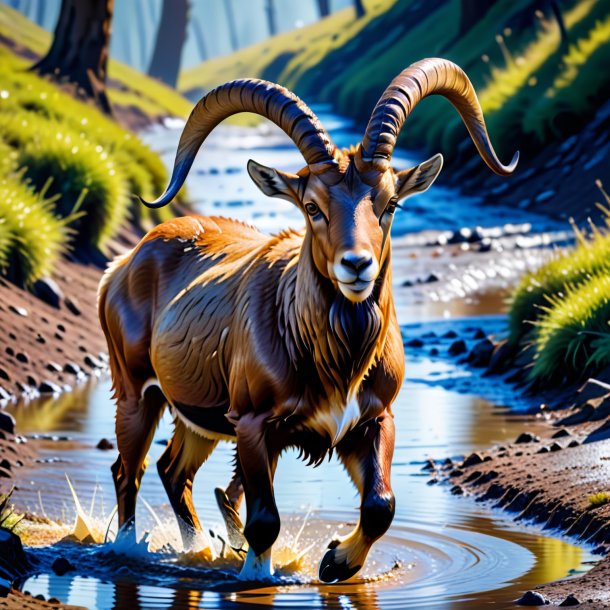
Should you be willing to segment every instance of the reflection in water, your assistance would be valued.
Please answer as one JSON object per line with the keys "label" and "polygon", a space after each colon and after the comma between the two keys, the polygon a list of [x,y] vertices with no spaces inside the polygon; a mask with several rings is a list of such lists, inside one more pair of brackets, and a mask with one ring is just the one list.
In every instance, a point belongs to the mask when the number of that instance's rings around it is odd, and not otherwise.
{"label": "reflection in water", "polygon": [[[455,498],[440,486],[430,486],[420,467],[427,457],[455,456],[516,437],[523,428],[523,415],[517,416],[480,398],[435,385],[440,377],[462,377],[462,389],[468,385],[468,373],[447,362],[429,360],[425,350],[407,354],[407,378],[394,407],[398,432],[392,476],[398,507],[393,528],[373,549],[360,581],[328,587],[315,584],[316,565],[334,534],[346,534],[357,518],[357,495],[340,465],[334,460],[315,469],[305,466],[291,451],[282,458],[276,474],[276,496],[283,523],[282,541],[289,546],[308,509],[313,511],[298,548],[312,547],[306,556],[306,571],[294,577],[303,584],[244,589],[235,579],[237,568],[227,574],[184,563],[184,556],[155,553],[127,561],[108,556],[108,546],[59,546],[35,551],[41,561],[41,575],[28,580],[25,586],[30,592],[54,596],[70,603],[99,608],[175,608],[260,606],[338,608],[417,608],[425,606],[456,609],[503,604],[534,584],[562,577],[593,559],[589,552],[559,539],[543,537],[538,529],[520,527],[466,498]],[[70,496],[63,473],[68,473],[86,508],[91,504],[95,515],[109,515],[115,500],[109,468],[117,452],[94,449],[100,438],[114,438],[114,416],[109,380],[102,380],[61,398],[57,410],[46,401],[15,409],[20,432],[52,433],[68,440],[34,440],[44,458],[54,458],[28,470],[19,482],[18,501],[33,511],[70,522],[73,514],[66,503]],[[227,483],[233,450],[229,444],[221,444],[201,471],[194,485],[194,497],[203,523],[214,529],[221,526],[211,489]],[[157,472],[151,467],[143,479],[141,495],[163,519],[161,529],[140,501],[138,508],[139,533],[152,530],[157,540],[177,540],[177,529]],[[151,463],[159,457],[171,432],[171,419],[165,414],[150,452]],[[463,335],[465,322],[493,333],[504,323],[498,316],[449,323]],[[407,337],[445,333],[447,321],[402,328]],[[59,578],[49,567],[59,553],[73,559],[79,569]],[[365,580],[380,574],[392,574],[377,580]],[[435,344],[442,351],[448,347],[441,341]],[[527,426],[536,433],[536,419]]]}

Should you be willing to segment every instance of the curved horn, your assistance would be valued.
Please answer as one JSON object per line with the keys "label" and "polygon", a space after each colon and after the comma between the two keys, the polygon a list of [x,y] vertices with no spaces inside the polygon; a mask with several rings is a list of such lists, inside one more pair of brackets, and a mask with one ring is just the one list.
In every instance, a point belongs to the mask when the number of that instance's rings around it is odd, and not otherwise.
{"label": "curved horn", "polygon": [[429,58],[413,64],[401,72],[389,85],[374,109],[368,124],[361,148],[361,159],[366,163],[370,163],[380,171],[385,171],[389,166],[398,135],[405,121],[417,103],[427,96],[434,94],[442,95],[450,101],[460,114],[480,155],[488,166],[498,175],[510,175],[517,165],[519,155],[517,151],[509,165],[503,165],[498,159],[489,139],[481,107],[472,84],[462,69],[451,61],[437,58]]}
{"label": "curved horn", "polygon": [[292,139],[303,155],[312,172],[318,173],[326,170],[330,164],[337,165],[333,155],[335,148],[326,132],[315,115],[302,100],[285,88],[271,82],[254,79],[244,79],[229,82],[216,88],[200,99],[193,109],[183,130],[178,146],[171,179],[163,195],[151,203],[139,198],[147,207],[158,208],[168,204],[176,195],[184,183],[198,150],[212,130],[222,121],[232,115],[242,112],[256,113],[274,122]]}

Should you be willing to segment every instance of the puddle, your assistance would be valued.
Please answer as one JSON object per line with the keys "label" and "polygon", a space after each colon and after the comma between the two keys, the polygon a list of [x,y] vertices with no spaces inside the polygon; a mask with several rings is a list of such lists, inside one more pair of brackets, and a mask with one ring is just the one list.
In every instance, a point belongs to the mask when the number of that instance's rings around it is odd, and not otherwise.
{"label": "puddle", "polygon": [[[294,451],[283,455],[276,474],[276,495],[284,527],[277,547],[291,546],[307,512],[312,512],[299,541],[299,549],[309,548],[300,571],[290,573],[272,586],[247,590],[236,580],[237,564],[218,571],[208,565],[192,565],[181,552],[158,552],[125,560],[108,554],[112,545],[60,545],[31,549],[41,559],[41,574],[27,580],[22,588],[67,602],[98,608],[189,608],[237,607],[242,603],[280,607],[381,608],[470,608],[507,602],[531,586],[587,569],[595,559],[588,550],[542,532],[536,527],[516,526],[507,518],[467,498],[456,498],[440,486],[430,486],[420,466],[427,457],[458,456],[517,436],[526,421],[534,433],[541,422],[464,392],[439,386],[438,377],[457,375],[452,361],[441,362],[407,351],[407,378],[394,407],[398,432],[393,469],[393,484],[397,501],[396,519],[387,535],[375,545],[360,579],[346,584],[325,587],[315,583],[317,564],[334,533],[345,534],[357,519],[357,495],[339,463],[333,460],[315,469],[298,460]],[[101,379],[59,399],[54,405],[44,401],[13,409],[20,432],[43,434],[43,438],[29,441],[40,445],[42,463],[22,474],[16,499],[31,511],[71,525],[74,518],[73,504],[65,477],[67,472],[86,510],[92,505],[92,515],[103,523],[115,505],[110,466],[117,453],[94,448],[101,437],[113,439],[114,412],[108,379]],[[161,527],[141,500],[138,506],[139,535],[150,532],[159,547],[164,540],[179,547],[177,528],[154,465],[172,431],[168,413],[160,424],[150,454],[151,466],[142,481],[141,496],[161,519]],[[205,527],[222,533],[221,521],[213,499],[213,487],[226,485],[231,471],[232,446],[222,442],[198,475],[194,487],[195,504]],[[440,337],[449,326],[465,334],[478,327],[490,332],[501,329],[505,320],[499,315],[464,320],[431,322],[402,327],[405,338],[433,332]],[[48,567],[59,554],[72,559],[78,569],[59,578]]]}

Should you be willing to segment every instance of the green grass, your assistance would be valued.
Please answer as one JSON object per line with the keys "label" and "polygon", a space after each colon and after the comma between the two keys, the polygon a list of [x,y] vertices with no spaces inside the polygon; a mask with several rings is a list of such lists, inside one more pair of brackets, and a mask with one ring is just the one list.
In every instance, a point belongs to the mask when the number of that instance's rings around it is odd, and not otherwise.
{"label": "green grass", "polygon": [[512,297],[509,318],[510,337],[512,342],[518,342],[532,327],[531,323],[536,321],[542,313],[542,307],[547,307],[550,300],[561,299],[569,287],[577,287],[589,281],[593,276],[610,272],[610,235],[598,233],[594,239],[579,238],[578,247],[566,254],[558,255],[539,269],[524,276],[517,287]]}
{"label": "green grass", "polygon": [[587,377],[596,372],[591,364],[601,367],[610,364],[610,352],[601,360],[593,361],[594,353],[593,341],[610,333],[610,274],[592,276],[589,280],[576,287],[568,286],[563,294],[548,298],[548,305],[542,308],[543,314],[536,323],[536,331],[534,340],[535,354],[530,374],[531,379],[547,382],[573,382]]}
{"label": "green grass", "polygon": [[19,535],[19,524],[24,517],[15,512],[14,508],[10,503],[14,487],[8,494],[0,494],[0,527],[7,529]]}
{"label": "green grass", "polygon": [[[529,0],[497,1],[480,21],[465,34],[458,34],[461,3],[457,0],[433,2],[374,0],[367,2],[367,17],[356,21],[352,7],[338,12],[316,24],[277,36],[227,56],[212,59],[183,72],[179,82],[180,91],[196,95],[232,78],[258,77],[276,81],[292,89],[308,102],[328,102],[338,112],[366,123],[376,101],[394,76],[408,65],[424,57],[443,56],[463,66],[478,91],[494,144],[502,157],[509,157],[516,148],[534,147],[572,132],[588,120],[610,93],[606,66],[610,58],[607,3],[593,0],[566,0],[561,6],[571,44],[562,46],[557,23],[549,17],[542,19],[535,18]],[[444,100],[432,98],[419,105],[403,131],[402,143],[412,148],[426,148],[428,152],[445,152],[449,162],[457,157],[467,134],[459,117]],[[515,28],[508,27],[525,14],[531,22]]]}
{"label": "green grass", "polygon": [[54,212],[54,200],[41,194],[37,194],[17,176],[0,178],[0,273],[18,285],[27,286],[39,278],[50,274],[57,260],[67,249],[71,232],[68,225],[72,218],[58,218]]}
{"label": "green grass", "polygon": [[589,496],[588,503],[590,508],[597,508],[606,504],[610,503],[610,492],[602,491]]}

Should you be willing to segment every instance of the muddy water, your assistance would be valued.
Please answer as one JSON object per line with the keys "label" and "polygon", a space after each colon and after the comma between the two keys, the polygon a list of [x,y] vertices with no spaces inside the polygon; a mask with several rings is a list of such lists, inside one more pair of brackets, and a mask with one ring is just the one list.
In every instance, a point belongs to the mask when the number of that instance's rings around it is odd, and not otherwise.
{"label": "muddy water", "polygon": [[[538,422],[470,394],[444,389],[439,379],[460,376],[467,379],[470,374],[444,355],[450,341],[439,338],[450,328],[467,338],[479,327],[486,332],[500,332],[505,321],[500,315],[416,324],[403,327],[405,339],[435,333],[423,350],[407,350],[408,374],[395,407],[398,434],[393,470],[393,482],[397,500],[396,518],[390,532],[375,546],[360,578],[352,583],[325,587],[315,583],[316,566],[333,534],[345,535],[357,518],[357,497],[342,467],[334,460],[315,469],[306,466],[291,452],[281,459],[276,478],[277,499],[284,526],[278,547],[292,546],[307,514],[307,520],[296,547],[307,550],[300,571],[286,571],[275,586],[244,590],[236,579],[237,564],[214,570],[204,563],[192,563],[181,553],[164,548],[152,554],[132,549],[122,558],[109,553],[113,545],[58,545],[33,551],[39,557],[41,574],[24,583],[24,588],[36,594],[52,595],[70,603],[99,608],[153,608],[236,607],[241,603],[288,607],[387,608],[449,608],[504,607],[523,589],[588,568],[593,558],[587,550],[528,526],[517,527],[507,518],[467,498],[454,497],[441,485],[430,486],[420,466],[427,457],[457,456],[515,437],[523,428],[524,418],[533,432]],[[115,502],[109,468],[117,454],[94,448],[101,437],[113,439],[113,410],[108,379],[100,379],[53,403],[43,402],[14,410],[21,433],[45,435],[45,439],[30,440],[40,446],[42,462],[19,482],[18,501],[33,512],[71,524],[75,514],[65,475],[69,476],[87,512],[103,528]],[[156,471],[152,466],[143,479],[141,497],[153,508],[155,519],[142,501],[138,510],[140,536],[153,530],[153,547],[171,543],[179,550],[177,529]],[[223,532],[211,492],[215,486],[225,486],[230,475],[231,445],[222,443],[200,472],[194,486],[195,502],[203,523],[217,533]],[[168,415],[161,423],[149,456],[153,465],[172,429]],[[54,574],[49,565],[61,554],[76,564],[76,570],[61,577]],[[433,361],[425,354],[434,345],[442,356]]]}

